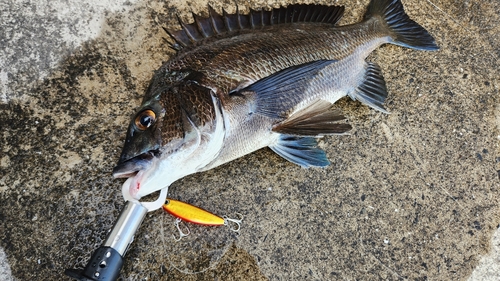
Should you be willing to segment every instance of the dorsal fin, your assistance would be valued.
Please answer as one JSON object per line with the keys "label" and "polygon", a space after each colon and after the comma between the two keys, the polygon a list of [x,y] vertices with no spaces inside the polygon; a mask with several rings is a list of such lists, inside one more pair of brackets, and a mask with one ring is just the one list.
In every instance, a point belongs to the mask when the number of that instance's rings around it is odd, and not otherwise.
{"label": "dorsal fin", "polygon": [[194,22],[190,24],[186,24],[178,17],[182,30],[173,31],[163,28],[175,42],[171,47],[177,50],[187,47],[192,46],[206,38],[228,34],[234,31],[250,29],[258,29],[266,26],[302,22],[308,22],[336,24],[342,16],[344,11],[344,6],[332,6],[308,4],[298,4],[285,7],[275,8],[269,11],[263,10],[258,11],[251,9],[248,14],[241,14],[238,9],[235,14],[229,14],[223,9],[223,15],[218,14],[210,5],[208,6],[209,16],[206,18],[193,13]]}

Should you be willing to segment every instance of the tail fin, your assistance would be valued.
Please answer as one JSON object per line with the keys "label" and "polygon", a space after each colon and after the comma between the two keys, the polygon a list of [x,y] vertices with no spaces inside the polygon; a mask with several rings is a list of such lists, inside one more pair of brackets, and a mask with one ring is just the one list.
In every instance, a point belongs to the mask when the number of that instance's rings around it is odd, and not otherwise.
{"label": "tail fin", "polygon": [[410,19],[406,13],[400,0],[371,0],[364,18],[365,20],[375,16],[379,16],[383,18],[393,34],[393,41],[392,43],[401,46],[419,50],[428,50],[430,51],[439,49],[434,39],[422,26]]}

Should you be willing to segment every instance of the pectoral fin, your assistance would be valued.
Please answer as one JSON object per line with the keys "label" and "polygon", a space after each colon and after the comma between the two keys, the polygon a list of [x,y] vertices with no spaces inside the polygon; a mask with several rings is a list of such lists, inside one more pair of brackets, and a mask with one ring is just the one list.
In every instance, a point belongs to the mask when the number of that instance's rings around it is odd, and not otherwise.
{"label": "pectoral fin", "polygon": [[236,93],[245,95],[245,91],[255,93],[256,97],[254,109],[256,113],[273,118],[282,118],[288,116],[290,110],[303,100],[310,82],[319,71],[328,65],[335,62],[335,60],[320,60],[287,68],[274,74],[262,79],[239,91]]}
{"label": "pectoral fin", "polygon": [[322,149],[318,148],[316,139],[312,137],[299,137],[287,135],[281,135],[277,143],[269,147],[280,156],[291,162],[299,165],[305,168],[314,167],[324,167],[329,165],[330,163],[326,157],[326,153]]}
{"label": "pectoral fin", "polygon": [[336,121],[344,120],[345,118],[341,113],[339,109],[334,109],[330,103],[322,100],[318,100],[309,106],[293,114],[288,118],[282,122],[274,126],[272,130],[283,134],[305,136],[318,136],[344,133],[348,131],[352,128],[351,125],[344,123],[336,123]]}

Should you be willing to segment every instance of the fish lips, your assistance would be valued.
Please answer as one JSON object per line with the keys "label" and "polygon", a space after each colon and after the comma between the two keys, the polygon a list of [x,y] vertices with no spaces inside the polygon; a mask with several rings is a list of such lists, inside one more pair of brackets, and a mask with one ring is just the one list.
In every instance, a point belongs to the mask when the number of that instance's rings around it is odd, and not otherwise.
{"label": "fish lips", "polygon": [[114,178],[128,178],[136,175],[139,171],[147,169],[151,164],[153,159],[157,153],[157,151],[149,151],[149,152],[141,154],[128,160],[124,160],[120,159],[119,163],[114,167],[112,173]]}

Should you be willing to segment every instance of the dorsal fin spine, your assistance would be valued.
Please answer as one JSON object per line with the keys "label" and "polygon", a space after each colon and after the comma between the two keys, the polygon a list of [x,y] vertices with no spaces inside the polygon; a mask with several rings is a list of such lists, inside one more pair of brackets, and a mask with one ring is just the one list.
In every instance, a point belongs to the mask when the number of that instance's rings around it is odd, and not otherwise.
{"label": "dorsal fin spine", "polygon": [[278,23],[282,22],[286,24],[287,22],[287,18],[286,16],[287,12],[287,8],[284,8],[284,7],[280,5],[280,7],[278,15],[279,15],[278,19]]}
{"label": "dorsal fin spine", "polygon": [[233,30],[233,25],[232,20],[233,22],[233,16],[235,15],[228,14],[224,8],[223,11],[223,17],[226,31],[230,31],[229,32]]}
{"label": "dorsal fin spine", "polygon": [[181,42],[175,38],[171,32],[165,27],[162,27],[165,32],[169,35],[169,37],[174,39],[175,43],[171,43],[170,46],[172,48],[175,50],[178,50],[183,47],[182,44],[183,46],[182,42]]}
{"label": "dorsal fin spine", "polygon": [[329,13],[327,13],[331,10],[329,9],[323,12],[321,23],[322,22],[326,22],[329,16]]}
{"label": "dorsal fin spine", "polygon": [[242,29],[243,28],[241,24],[240,17],[239,8],[240,7],[236,6],[236,17],[239,30],[240,29]]}
{"label": "dorsal fin spine", "polygon": [[309,21],[312,22],[316,22],[319,14],[320,13],[319,9],[313,9],[313,12]]}
{"label": "dorsal fin spine", "polygon": [[228,14],[224,8],[222,10],[222,15],[224,26],[224,28],[228,31],[229,31],[228,26],[228,18],[227,16]]}
{"label": "dorsal fin spine", "polygon": [[247,28],[246,21],[246,15],[244,15],[240,14],[239,9],[237,6],[237,16],[239,29],[243,29]]}
{"label": "dorsal fin spine", "polygon": [[194,20],[194,24],[195,23],[198,30],[201,35],[205,38],[209,37],[209,36],[205,30],[205,29],[202,22],[202,18],[193,12],[192,11],[192,16]]}
{"label": "dorsal fin spine", "polygon": [[258,16],[260,15],[256,14],[259,12],[252,9],[250,9],[250,24],[252,29],[255,29],[257,26],[259,22]]}
{"label": "dorsal fin spine", "polygon": [[308,22],[310,20],[311,16],[312,11],[311,13],[312,7],[310,6],[308,6],[307,10],[302,20],[305,22]]}
{"label": "dorsal fin spine", "polygon": [[225,28],[224,22],[222,18],[221,19],[221,15],[216,12],[214,8],[209,5],[209,16],[211,23],[213,29],[216,34],[220,34],[220,33],[224,32]]}
{"label": "dorsal fin spine", "polygon": [[299,17],[301,13],[301,10],[297,11],[295,11],[292,18],[292,22],[297,22],[299,21]]}
{"label": "dorsal fin spine", "polygon": [[336,13],[330,13],[330,15],[326,20],[326,21],[330,21],[332,18],[332,17],[336,16]]}
{"label": "dorsal fin spine", "polygon": [[188,25],[184,24],[184,23],[178,14],[177,17],[179,23],[182,27],[181,31],[184,31],[185,33],[188,37],[190,41],[195,42],[196,42],[195,37],[194,38],[190,31]]}
{"label": "dorsal fin spine", "polygon": [[291,5],[289,5],[286,10],[285,17],[286,17],[285,19],[285,23],[293,23],[293,10]]}
{"label": "dorsal fin spine", "polygon": [[301,9],[298,14],[297,17],[297,22],[303,21],[304,18],[304,14],[308,12],[306,11],[309,9]]}
{"label": "dorsal fin spine", "polygon": [[271,11],[269,11],[261,10],[261,15],[262,19],[261,21],[263,26],[267,26],[271,25],[270,20],[271,16],[270,18]]}
{"label": "dorsal fin spine", "polygon": [[176,15],[177,19],[179,24],[181,25],[182,29],[178,31],[184,31],[189,38],[189,36],[188,31],[187,33],[183,22],[179,15]]}

